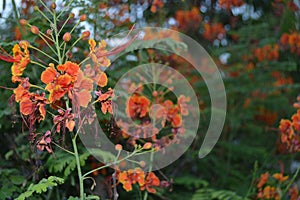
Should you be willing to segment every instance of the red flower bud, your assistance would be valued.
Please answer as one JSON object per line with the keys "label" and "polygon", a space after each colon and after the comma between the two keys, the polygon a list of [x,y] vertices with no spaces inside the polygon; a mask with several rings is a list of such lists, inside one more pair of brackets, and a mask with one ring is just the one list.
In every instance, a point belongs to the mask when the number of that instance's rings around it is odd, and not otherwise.
{"label": "red flower bud", "polygon": [[143,145],[143,149],[150,149],[152,147],[152,143],[148,142]]}
{"label": "red flower bud", "polygon": [[80,20],[81,22],[86,20],[87,17],[86,14],[84,14],[80,16]]}
{"label": "red flower bud", "polygon": [[31,32],[34,34],[39,34],[39,28],[35,26],[31,26]]}
{"label": "red flower bud", "polygon": [[117,151],[121,151],[122,149],[122,145],[118,144],[117,145],[116,143],[115,148]]}
{"label": "red flower bud", "polygon": [[50,29],[49,28],[46,32],[47,35],[51,35],[52,34],[52,30]]}
{"label": "red flower bud", "polygon": [[89,39],[90,33],[90,31],[84,31],[83,33],[82,31],[82,36],[83,40],[85,40]]}
{"label": "red flower bud", "polygon": [[71,39],[71,34],[68,32],[67,32],[63,35],[63,39],[65,42],[69,42]]}
{"label": "red flower bud", "polygon": [[23,24],[23,26],[28,24],[27,20],[23,19],[20,19],[19,21],[22,26]]}

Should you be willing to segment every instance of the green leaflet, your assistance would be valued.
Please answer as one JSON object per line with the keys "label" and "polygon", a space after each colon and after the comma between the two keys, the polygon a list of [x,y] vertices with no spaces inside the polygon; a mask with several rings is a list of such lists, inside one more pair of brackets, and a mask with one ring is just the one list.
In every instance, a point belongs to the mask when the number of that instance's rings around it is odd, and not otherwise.
{"label": "green leaflet", "polygon": [[29,197],[30,197],[35,193],[41,194],[41,193],[45,192],[50,188],[58,185],[59,184],[63,184],[65,179],[54,176],[51,176],[47,179],[43,179],[37,184],[32,184],[28,187],[27,191],[21,194],[20,195],[16,200],[24,200]]}

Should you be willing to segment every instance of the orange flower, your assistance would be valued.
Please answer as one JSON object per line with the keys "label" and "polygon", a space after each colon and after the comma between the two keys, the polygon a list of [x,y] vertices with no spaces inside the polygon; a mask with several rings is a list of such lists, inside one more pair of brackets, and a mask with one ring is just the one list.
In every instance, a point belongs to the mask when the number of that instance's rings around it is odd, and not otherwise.
{"label": "orange flower", "polygon": [[137,183],[141,186],[143,186],[145,183],[145,176],[144,171],[143,171],[139,168],[134,168],[136,169],[131,169],[127,171],[121,172],[118,174],[118,178],[119,182],[123,184],[123,187],[127,192],[132,190],[132,184],[136,184]]}
{"label": "orange flower", "polygon": [[108,112],[111,114],[113,114],[112,106],[112,102],[111,98],[113,97],[114,93],[112,89],[110,87],[107,92],[103,94],[100,92],[95,92],[98,97],[97,101],[99,101],[101,105],[101,110],[103,114],[106,114]]}
{"label": "orange flower", "polygon": [[298,189],[296,185],[292,187],[289,189],[289,192],[290,200],[298,200],[300,196],[299,195]]}
{"label": "orange flower", "polygon": [[38,122],[39,122],[45,119],[46,113],[45,105],[48,103],[47,99],[45,98],[45,94],[43,93],[42,95],[30,93],[30,97],[28,98],[23,98],[20,102],[20,112],[24,115],[29,115],[33,116],[29,118],[33,119],[33,121],[38,120]]}
{"label": "orange flower", "polygon": [[269,172],[265,172],[267,173],[261,174],[260,179],[257,185],[257,188],[262,188],[267,182],[270,175]]}
{"label": "orange flower", "polygon": [[139,118],[145,117],[148,112],[149,112],[150,102],[146,97],[140,95],[134,94],[128,99],[127,104],[126,111],[128,116],[131,117],[141,117]]}
{"label": "orange flower", "polygon": [[153,0],[151,7],[151,9],[150,9],[152,13],[156,13],[157,9],[159,9],[163,7],[164,5],[164,4],[163,0]]}
{"label": "orange flower", "polygon": [[94,64],[98,67],[102,66],[105,67],[109,67],[111,63],[110,64],[110,60],[107,57],[106,43],[103,39],[100,43],[99,41],[97,48],[95,40],[91,39],[89,40],[90,48],[90,56]]}
{"label": "orange flower", "polygon": [[298,109],[297,113],[292,116],[292,124],[294,128],[296,131],[300,131],[300,109]]}
{"label": "orange flower", "polygon": [[185,11],[181,10],[177,11],[175,15],[175,19],[178,21],[179,25],[179,29],[184,30],[186,31],[190,29],[194,29],[194,30],[198,28],[200,24],[201,20],[202,22],[202,17],[199,11],[199,9],[200,8],[194,7],[189,11]]}
{"label": "orange flower", "polygon": [[93,81],[89,78],[85,76],[81,70],[79,70],[79,72],[77,76],[77,80],[75,81],[73,90],[72,91],[73,94],[72,99],[73,99],[77,102],[79,106],[86,107],[88,106],[88,104],[91,100],[92,99],[91,92],[93,89]]}
{"label": "orange flower", "polygon": [[267,186],[266,186],[263,191],[263,197],[266,199],[271,199],[275,198],[273,199],[278,200],[280,199],[280,196],[276,190],[276,188],[275,187]]}
{"label": "orange flower", "polygon": [[41,75],[41,79],[43,83],[47,84],[46,88],[45,89],[50,92],[49,99],[50,103],[52,103],[59,100],[74,86],[74,82],[76,81],[78,72],[79,72],[79,66],[75,63],[74,63],[67,61],[66,63],[62,65],[58,65],[57,68],[62,74],[61,74],[55,69],[53,65],[50,65]]}
{"label": "orange flower", "polygon": [[263,46],[265,47],[259,48],[255,48],[253,52],[259,62],[266,60],[269,61],[273,61],[278,59],[279,57],[279,46],[276,44],[272,45],[274,46],[268,45]]}
{"label": "orange flower", "polygon": [[[16,78],[22,76],[24,71],[26,67],[30,61],[29,51],[28,49],[29,43],[26,41],[22,41],[18,44],[14,45],[13,49],[14,59],[15,60],[11,68],[12,74],[12,82],[16,83]],[[21,50],[22,48],[23,50],[23,51]]]}
{"label": "orange flower", "polygon": [[59,133],[60,133],[61,129],[62,126],[63,128],[63,132],[65,132],[65,128],[68,128],[69,131],[72,132],[75,126],[75,124],[74,117],[75,117],[73,113],[71,113],[71,109],[70,108],[65,111],[59,109],[58,112],[60,114],[53,117],[53,122],[55,126],[56,124],[56,132]]}
{"label": "orange flower", "polygon": [[219,0],[218,2],[220,7],[223,8],[227,9],[225,10],[230,10],[232,6],[238,7],[243,5],[245,2],[242,0]]}
{"label": "orange flower", "polygon": [[139,189],[144,190],[146,189],[149,193],[156,193],[156,190],[152,187],[156,186],[160,186],[160,181],[158,177],[152,172],[149,172],[146,178],[145,183],[145,184]]}
{"label": "orange flower", "polygon": [[95,66],[93,67],[89,64],[85,66],[84,72],[85,76],[86,76],[94,81],[97,85],[101,87],[105,87],[107,85],[108,81],[107,75],[103,72],[101,71],[100,67]]}
{"label": "orange flower", "polygon": [[276,173],[272,175],[272,177],[279,181],[281,183],[287,180],[288,178],[288,176],[283,176],[283,174],[281,173]]}
{"label": "orange flower", "polygon": [[204,30],[203,34],[202,34],[205,39],[211,42],[217,39],[223,39],[225,37],[226,31],[223,25],[224,24],[218,23],[213,24],[209,23],[204,23]]}

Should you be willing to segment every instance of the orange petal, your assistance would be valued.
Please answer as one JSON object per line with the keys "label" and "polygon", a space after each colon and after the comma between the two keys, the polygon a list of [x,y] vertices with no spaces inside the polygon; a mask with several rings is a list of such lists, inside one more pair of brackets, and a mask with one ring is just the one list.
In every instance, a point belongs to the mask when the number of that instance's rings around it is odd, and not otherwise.
{"label": "orange petal", "polygon": [[89,102],[91,101],[92,97],[89,91],[85,90],[83,90],[79,92],[76,92],[76,97],[78,98],[79,104],[79,105],[83,107],[87,107]]}
{"label": "orange petal", "polygon": [[41,74],[41,81],[46,84],[47,84],[53,81],[55,78],[58,72],[53,68],[49,67]]}
{"label": "orange petal", "polygon": [[71,76],[67,74],[63,74],[65,75],[60,75],[57,80],[57,84],[63,87],[67,87],[71,82]]}
{"label": "orange petal", "polygon": [[25,115],[29,115],[30,114],[34,111],[34,107],[33,104],[30,99],[27,99],[23,100],[20,104],[20,112]]}
{"label": "orange petal", "polygon": [[66,71],[69,75],[73,76],[77,75],[79,70],[79,66],[75,63],[68,61],[65,63],[66,67]]}
{"label": "orange petal", "polygon": [[98,86],[103,87],[105,87],[107,85],[108,81],[107,75],[103,72],[96,78],[98,78],[97,82]]}
{"label": "orange petal", "polygon": [[68,128],[70,132],[72,132],[75,126],[75,121],[72,120],[66,123],[66,127]]}

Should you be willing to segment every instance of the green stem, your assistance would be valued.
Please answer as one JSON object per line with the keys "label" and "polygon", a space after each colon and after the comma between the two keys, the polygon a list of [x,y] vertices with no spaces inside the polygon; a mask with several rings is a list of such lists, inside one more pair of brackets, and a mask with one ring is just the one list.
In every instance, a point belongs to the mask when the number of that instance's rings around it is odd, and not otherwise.
{"label": "green stem", "polygon": [[81,169],[79,156],[76,142],[76,137],[74,137],[73,139],[72,137],[72,142],[74,150],[75,160],[76,158],[77,171],[79,179],[80,195],[80,200],[84,200],[84,188],[83,181],[84,177],[82,175]]}
{"label": "green stem", "polygon": [[50,142],[52,143],[59,148],[66,152],[70,154],[75,155],[75,153],[68,150],[62,147],[56,143],[52,141]]}
{"label": "green stem", "polygon": [[31,48],[41,53],[51,59],[57,63],[59,62],[54,58],[46,53],[35,47],[31,45],[28,47]]}
{"label": "green stem", "polygon": [[37,88],[38,89],[45,90],[45,89],[37,85],[31,84],[30,83],[30,87]]}
{"label": "green stem", "polygon": [[[152,170],[153,165],[152,167],[152,165],[154,157],[154,152],[153,150],[150,154],[150,161],[149,172],[153,171]],[[147,190],[145,190],[144,199],[145,200],[147,200],[148,196],[148,194]]]}
{"label": "green stem", "polygon": [[294,182],[297,177],[300,170],[300,167],[298,167],[298,168],[294,175],[285,189],[282,194],[282,197],[286,196],[285,195],[288,191],[288,190]]}
{"label": "green stem", "polygon": [[55,37],[55,44],[57,51],[57,53],[59,64],[62,64],[62,61],[60,49],[59,40],[58,38],[59,34],[57,28],[57,22],[56,13],[54,10],[53,14],[54,28],[53,26]]}
{"label": "green stem", "polygon": [[17,9],[16,5],[15,0],[12,0],[13,9],[16,20],[17,21],[17,25],[20,31],[22,36],[24,35],[22,28],[20,23]]}
{"label": "green stem", "polygon": [[94,172],[110,166],[113,165],[115,165],[125,160],[126,160],[131,157],[135,155],[137,155],[138,152],[142,150],[143,149],[138,149],[140,150],[137,150],[133,152],[127,156],[122,159],[116,161],[111,163],[106,164],[106,165],[96,168],[84,174],[83,177],[89,176],[88,175],[93,173]]}
{"label": "green stem", "polygon": [[42,64],[31,60],[30,63],[43,67],[45,69],[47,69],[47,67],[43,65]]}

